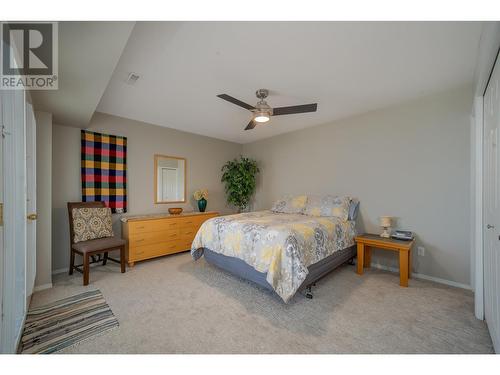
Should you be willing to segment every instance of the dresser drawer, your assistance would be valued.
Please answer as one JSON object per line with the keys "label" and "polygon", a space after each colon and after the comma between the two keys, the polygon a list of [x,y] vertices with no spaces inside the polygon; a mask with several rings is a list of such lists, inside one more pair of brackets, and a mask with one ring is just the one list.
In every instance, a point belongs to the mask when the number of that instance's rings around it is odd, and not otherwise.
{"label": "dresser drawer", "polygon": [[168,242],[162,242],[149,245],[138,246],[133,248],[129,248],[129,261],[136,261],[150,258],[165,255],[171,254],[182,250],[179,241],[170,241]]}
{"label": "dresser drawer", "polygon": [[186,251],[191,250],[192,243],[192,239],[190,240],[180,240],[179,243],[179,251]]}
{"label": "dresser drawer", "polygon": [[126,255],[129,266],[133,266],[135,262],[157,257],[190,250],[192,243],[197,232],[204,221],[217,216],[218,215],[214,212],[175,216],[157,217],[149,219],[137,218],[122,222],[122,237],[127,240]]}
{"label": "dresser drawer", "polygon": [[179,220],[179,224],[181,228],[187,228],[198,227],[200,226],[202,222],[206,220],[206,217],[189,217]]}
{"label": "dresser drawer", "polygon": [[179,235],[180,231],[179,229],[166,229],[168,230],[161,231],[138,233],[137,232],[130,235],[129,240],[129,246],[131,247],[147,245],[162,242],[170,241],[178,239],[181,236]]}
{"label": "dresser drawer", "polygon": [[194,239],[195,236],[199,228],[199,226],[192,226],[190,227],[185,227],[180,229],[179,232],[179,236],[181,240],[188,239]]}
{"label": "dresser drawer", "polygon": [[129,235],[133,235],[142,233],[159,231],[163,231],[171,229],[175,229],[180,227],[178,220],[168,219],[161,219],[159,220],[146,220],[138,222],[133,222],[129,223]]}
{"label": "dresser drawer", "polygon": [[179,222],[180,227],[183,228],[196,227],[196,229],[198,229],[204,221],[216,216],[217,215],[200,215],[198,216],[194,216],[182,218],[178,220]]}

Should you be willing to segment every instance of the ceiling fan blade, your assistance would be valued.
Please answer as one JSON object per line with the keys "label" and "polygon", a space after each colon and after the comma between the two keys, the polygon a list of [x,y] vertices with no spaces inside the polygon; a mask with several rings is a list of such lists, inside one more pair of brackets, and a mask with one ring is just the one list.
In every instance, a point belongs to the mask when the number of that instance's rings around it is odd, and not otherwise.
{"label": "ceiling fan blade", "polygon": [[312,104],[300,105],[274,108],[273,110],[273,114],[274,116],[279,115],[285,115],[301,113],[314,112],[317,110],[317,102]]}
{"label": "ceiling fan blade", "polygon": [[257,124],[256,123],[254,120],[251,120],[248,124],[244,130],[249,130],[254,129]]}
{"label": "ceiling fan blade", "polygon": [[248,110],[252,110],[255,109],[254,107],[233,97],[226,94],[220,94],[216,96],[218,97],[234,104],[244,108]]}

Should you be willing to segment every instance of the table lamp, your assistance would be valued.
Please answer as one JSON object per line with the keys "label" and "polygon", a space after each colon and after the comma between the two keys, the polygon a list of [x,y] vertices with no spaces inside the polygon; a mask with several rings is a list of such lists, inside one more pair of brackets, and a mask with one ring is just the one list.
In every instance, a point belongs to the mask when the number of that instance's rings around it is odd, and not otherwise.
{"label": "table lamp", "polygon": [[391,217],[392,216],[381,216],[380,219],[380,226],[384,229],[380,236],[384,238],[390,238]]}

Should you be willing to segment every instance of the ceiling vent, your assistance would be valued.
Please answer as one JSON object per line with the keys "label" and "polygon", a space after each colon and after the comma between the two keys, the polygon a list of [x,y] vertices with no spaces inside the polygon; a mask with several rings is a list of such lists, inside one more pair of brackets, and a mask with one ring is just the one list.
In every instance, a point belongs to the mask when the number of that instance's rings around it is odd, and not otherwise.
{"label": "ceiling vent", "polygon": [[134,73],[130,73],[127,78],[126,83],[130,85],[134,85],[138,80],[141,77],[138,74]]}

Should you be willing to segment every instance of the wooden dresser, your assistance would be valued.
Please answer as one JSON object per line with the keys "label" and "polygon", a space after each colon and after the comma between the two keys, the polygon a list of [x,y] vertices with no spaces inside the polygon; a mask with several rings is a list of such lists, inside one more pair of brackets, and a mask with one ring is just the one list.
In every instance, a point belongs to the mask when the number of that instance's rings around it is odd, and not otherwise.
{"label": "wooden dresser", "polygon": [[208,219],[218,216],[217,212],[190,212],[177,215],[170,215],[168,214],[156,215],[131,216],[122,218],[122,238],[126,240],[126,258],[129,266],[132,267],[134,262],[161,256],[190,250],[192,242],[196,234],[202,223]]}

